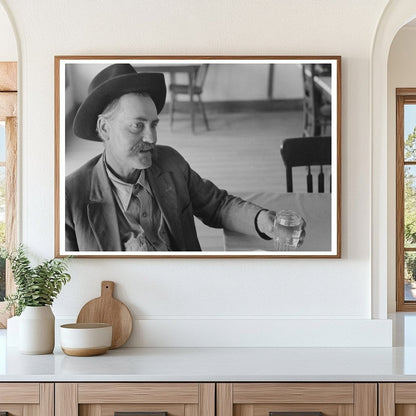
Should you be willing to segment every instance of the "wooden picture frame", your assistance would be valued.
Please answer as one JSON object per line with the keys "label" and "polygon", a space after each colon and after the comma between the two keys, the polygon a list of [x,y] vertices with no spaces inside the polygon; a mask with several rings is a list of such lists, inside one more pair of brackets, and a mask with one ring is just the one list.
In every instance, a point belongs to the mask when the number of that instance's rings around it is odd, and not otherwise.
{"label": "wooden picture frame", "polygon": [[[337,56],[243,56],[220,57],[186,56],[55,56],[55,256],[60,257],[70,255],[78,257],[197,258],[339,258],[341,254],[341,58]],[[103,80],[94,77],[101,71],[113,64],[130,64],[138,73],[163,72],[166,85],[166,103],[158,114],[157,141],[157,156],[152,156],[151,168],[145,169],[147,192],[158,215],[151,219],[158,224],[157,237],[152,241],[139,225],[140,233],[146,237],[144,246],[140,245],[138,233],[134,234],[133,251],[126,251],[131,241],[121,230],[126,230],[126,211],[128,206],[116,189],[117,174],[106,160],[112,157],[107,142],[77,137],[73,130],[74,116],[80,122],[90,84],[101,89]],[[298,248],[284,251],[260,234],[252,206],[244,200],[270,211],[292,209],[306,220],[304,243]],[[80,210],[74,201],[91,191],[91,171],[99,160],[103,177],[114,174],[112,181],[107,176],[108,194],[107,207],[113,206],[111,221],[100,211],[100,217],[88,211],[87,201]],[[172,168],[167,175],[173,182],[161,192],[151,173],[153,169],[165,156]],[[175,169],[183,172],[186,189],[182,189],[173,178]],[[219,188],[243,200],[226,196],[228,202],[217,202]],[[307,192],[307,173],[312,173],[314,192]],[[164,206],[166,193],[172,192],[173,209]],[[240,204],[250,210],[250,216],[233,207]],[[292,169],[288,156],[298,156]],[[196,219],[195,226],[192,219],[198,214],[209,226]],[[317,148],[326,155],[315,156],[309,160]],[[85,171],[85,164],[95,156],[96,160]],[[152,91],[148,99],[156,102]],[[142,247],[149,247],[153,251],[142,251]],[[104,147],[110,156],[103,157]],[[325,186],[323,193],[317,191],[321,186]],[[90,137],[97,133],[90,128]],[[113,87],[111,100],[116,92]]]}

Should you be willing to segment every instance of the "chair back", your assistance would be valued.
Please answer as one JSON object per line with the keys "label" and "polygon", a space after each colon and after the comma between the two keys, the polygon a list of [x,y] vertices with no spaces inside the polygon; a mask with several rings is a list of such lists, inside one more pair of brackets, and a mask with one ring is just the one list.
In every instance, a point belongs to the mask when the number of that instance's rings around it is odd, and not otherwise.
{"label": "chair back", "polygon": [[307,187],[307,192],[313,192],[313,184],[311,166],[319,166],[320,170],[318,176],[318,192],[324,192],[324,178],[323,165],[331,165],[331,136],[320,136],[318,137],[313,137],[291,138],[285,139],[282,144],[280,150],[282,158],[286,168],[286,176],[287,192],[293,192],[293,184],[292,167],[306,166],[308,168],[306,177]]}
{"label": "chair back", "polygon": [[209,64],[202,64],[199,68],[196,75],[195,80],[195,87],[200,88],[202,89],[203,85],[204,85],[208,70],[209,66]]}

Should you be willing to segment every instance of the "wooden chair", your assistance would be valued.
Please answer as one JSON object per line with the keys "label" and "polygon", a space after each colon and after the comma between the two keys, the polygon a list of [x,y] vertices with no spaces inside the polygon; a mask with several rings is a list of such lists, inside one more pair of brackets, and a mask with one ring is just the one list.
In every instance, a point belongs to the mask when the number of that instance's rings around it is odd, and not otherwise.
{"label": "wooden chair", "polygon": [[319,137],[313,137],[291,138],[285,139],[282,144],[280,150],[282,158],[286,168],[286,176],[287,192],[293,192],[293,182],[292,167],[307,166],[307,172],[306,181],[307,183],[307,193],[313,193],[313,182],[311,166],[320,166],[318,177],[318,193],[324,193],[324,176],[323,165],[331,165],[331,137],[327,136],[321,136]]}
{"label": "wooden chair", "polygon": [[323,100],[322,94],[317,90],[314,79],[316,72],[314,64],[304,64],[302,67],[303,78],[304,96],[303,106],[304,118],[304,127],[303,136],[307,137],[314,136],[324,135],[327,133],[327,129],[331,127],[331,105],[327,103]]}
{"label": "wooden chair", "polygon": [[[202,64],[196,72],[195,76],[191,74],[189,75],[190,79],[188,84],[178,84],[174,82],[170,84],[169,88],[171,97],[170,116],[170,126],[173,126],[175,106],[177,102],[176,95],[189,95],[192,130],[195,133],[195,108],[194,95],[198,98],[199,105],[202,113],[206,129],[209,130],[209,126],[203,102],[201,96],[203,92],[203,86],[208,72],[209,64]],[[194,76],[195,78],[191,83],[191,77]]]}

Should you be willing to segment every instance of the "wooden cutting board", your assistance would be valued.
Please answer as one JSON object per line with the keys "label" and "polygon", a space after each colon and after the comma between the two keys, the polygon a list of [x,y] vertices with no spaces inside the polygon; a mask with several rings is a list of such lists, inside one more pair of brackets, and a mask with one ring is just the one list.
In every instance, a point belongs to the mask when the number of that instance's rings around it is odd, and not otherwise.
{"label": "wooden cutting board", "polygon": [[113,297],[113,293],[115,284],[111,281],[103,281],[101,284],[101,296],[90,301],[85,304],[80,311],[77,318],[77,323],[107,323],[112,325],[112,340],[111,349],[117,348],[121,346],[127,341],[131,334],[132,330],[132,317],[127,307],[120,301]]}

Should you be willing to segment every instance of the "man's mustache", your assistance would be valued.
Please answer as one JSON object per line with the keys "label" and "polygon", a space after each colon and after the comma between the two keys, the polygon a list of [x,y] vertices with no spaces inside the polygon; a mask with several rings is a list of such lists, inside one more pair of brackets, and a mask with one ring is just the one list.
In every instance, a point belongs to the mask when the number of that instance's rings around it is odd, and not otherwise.
{"label": "man's mustache", "polygon": [[148,151],[153,151],[155,147],[154,145],[147,145],[145,146],[141,146],[139,147],[139,151],[143,152]]}
{"label": "man's mustache", "polygon": [[132,147],[132,151],[137,151],[141,152],[152,151],[155,149],[155,145],[154,144],[144,143],[138,143]]}

